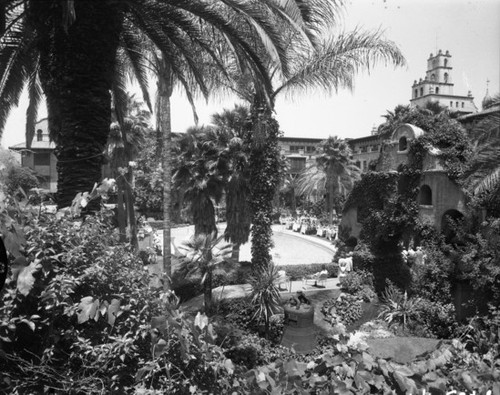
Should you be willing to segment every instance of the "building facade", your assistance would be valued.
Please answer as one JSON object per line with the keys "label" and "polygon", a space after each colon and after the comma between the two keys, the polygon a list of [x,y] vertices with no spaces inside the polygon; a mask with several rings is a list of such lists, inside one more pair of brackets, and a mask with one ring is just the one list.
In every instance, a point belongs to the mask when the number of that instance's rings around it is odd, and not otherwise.
{"label": "building facade", "polygon": [[46,118],[37,122],[35,126],[35,134],[30,148],[28,149],[25,142],[9,147],[9,149],[19,153],[21,157],[21,166],[30,168],[35,171],[40,182],[40,188],[44,189],[51,193],[57,192],[57,167],[56,169],[57,160],[54,154],[55,147],[55,143],[49,140],[48,121]]}
{"label": "building facade", "polygon": [[280,154],[287,159],[289,166],[288,173],[296,176],[308,166],[314,162],[319,152],[319,145],[325,139],[311,138],[280,137],[278,141],[278,145],[280,149]]}

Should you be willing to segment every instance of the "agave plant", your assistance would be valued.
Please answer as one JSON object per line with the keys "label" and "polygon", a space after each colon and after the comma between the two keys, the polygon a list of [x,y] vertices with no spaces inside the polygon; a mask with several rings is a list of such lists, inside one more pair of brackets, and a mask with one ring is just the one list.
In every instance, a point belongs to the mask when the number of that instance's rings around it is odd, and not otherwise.
{"label": "agave plant", "polygon": [[230,265],[230,259],[232,248],[231,244],[220,244],[224,236],[216,238],[214,233],[210,234],[201,234],[195,235],[189,240],[183,243],[179,248],[181,270],[185,270],[187,276],[201,274],[201,282],[203,286],[204,294],[204,301],[205,311],[208,315],[212,310],[212,282],[213,272],[216,267],[222,267],[225,265]]}
{"label": "agave plant", "polygon": [[393,325],[394,323],[398,323],[402,325],[402,330],[404,330],[410,320],[417,318],[417,305],[420,299],[421,298],[408,298],[407,292],[402,293],[394,284],[389,283],[382,295],[382,310],[379,314],[379,318],[383,318],[389,325]]}
{"label": "agave plant", "polygon": [[260,270],[250,277],[249,282],[252,288],[251,296],[251,302],[257,309],[251,319],[260,322],[264,322],[266,338],[269,333],[269,325],[271,316],[276,313],[277,310],[281,303],[280,293],[277,284],[277,279],[281,276],[279,276],[277,267],[271,264],[260,269]]}

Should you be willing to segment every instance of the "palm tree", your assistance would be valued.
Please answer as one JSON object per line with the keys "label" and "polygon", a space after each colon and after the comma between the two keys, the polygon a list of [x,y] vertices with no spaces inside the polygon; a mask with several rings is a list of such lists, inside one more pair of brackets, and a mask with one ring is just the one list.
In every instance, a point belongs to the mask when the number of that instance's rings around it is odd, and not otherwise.
{"label": "palm tree", "polygon": [[185,276],[189,276],[195,274],[201,274],[201,280],[204,292],[204,299],[205,313],[210,314],[212,310],[212,278],[213,270],[218,266],[223,266],[228,260],[230,253],[230,245],[220,245],[223,236],[217,238],[214,233],[209,234],[199,234],[194,236],[188,241],[179,246],[179,252],[181,253],[180,270],[185,271]]}
{"label": "palm tree", "polygon": [[178,166],[175,171],[173,181],[177,188],[184,188],[184,199],[189,202],[190,210],[195,227],[195,235],[217,233],[215,218],[215,210],[213,202],[218,203],[222,198],[224,186],[224,176],[227,172],[225,160],[219,157],[219,148],[213,131],[204,127],[192,127],[178,140]]}
{"label": "palm tree", "polygon": [[299,181],[299,194],[313,193],[317,195],[322,192],[326,195],[327,209],[329,216],[329,223],[333,224],[333,214],[335,198],[340,195],[345,196],[352,188],[354,181],[359,179],[360,173],[359,169],[350,158],[351,154],[350,148],[346,141],[335,136],[330,136],[327,140],[323,141],[320,146],[320,154],[316,157],[316,165],[308,167]]}
{"label": "palm tree", "polygon": [[[474,196],[481,196],[487,200],[492,201],[500,195],[500,119],[499,112],[492,112],[474,128],[472,135],[477,136],[474,142],[472,159],[470,159],[468,168],[463,176],[463,183],[470,193]],[[497,94],[495,97],[491,98],[485,107],[485,110],[496,106],[500,106],[500,95]]]}
{"label": "palm tree", "polygon": [[[115,121],[111,125],[111,131],[108,139],[107,154],[110,159],[110,165],[113,172],[113,177],[117,180],[118,194],[118,203],[117,205],[120,240],[125,242],[125,223],[127,222],[125,212],[128,212],[128,220],[130,231],[130,240],[131,244],[135,249],[137,246],[137,240],[136,223],[134,205],[134,195],[132,190],[133,184],[133,169],[129,164],[135,160],[144,144],[145,139],[145,135],[150,127],[149,118],[151,117],[149,112],[141,108],[142,104],[137,101],[133,95],[128,95],[126,105],[119,111],[123,114],[119,118],[116,114],[118,113],[114,108]],[[125,211],[123,206],[125,202]]]}
{"label": "palm tree", "polygon": [[[27,144],[32,140],[38,104],[42,97],[42,87],[47,101],[50,134],[57,145],[56,154],[58,161],[58,206],[68,206],[76,192],[91,190],[95,182],[100,179],[104,148],[107,140],[111,115],[111,92],[115,86],[119,54],[126,56],[132,64],[144,93],[146,93],[145,67],[141,53],[144,41],[138,37],[141,31],[160,50],[169,68],[182,76],[182,65],[190,64],[189,72],[196,84],[203,85],[204,74],[195,71],[200,70],[191,55],[193,50],[205,53],[222,70],[222,63],[210,42],[226,43],[224,56],[237,58],[239,65],[245,69],[269,91],[270,83],[262,58],[268,54],[278,64],[285,64],[279,29],[269,21],[272,16],[299,28],[304,13],[292,14],[298,8],[272,0],[266,2],[229,0],[215,3],[196,0],[117,1],[113,0],[90,1],[78,0],[3,0],[2,5],[2,25],[0,41],[0,131],[11,108],[17,105],[23,86],[27,84],[31,99],[27,119]],[[242,23],[253,26],[249,34],[238,29]],[[256,51],[250,42],[261,42],[262,53]],[[207,40],[207,28],[211,33],[211,41]]]}
{"label": "palm tree", "polygon": [[299,197],[298,190],[299,184],[300,174],[293,174],[287,173],[283,179],[283,184],[281,190],[281,192],[285,193],[289,193],[291,198],[291,207],[292,217],[295,218],[297,213],[296,212],[296,199],[298,195]]}
{"label": "palm tree", "polygon": [[228,162],[228,174],[225,182],[226,210],[226,218],[227,224],[224,235],[226,241],[231,241],[233,245],[232,258],[235,262],[239,261],[239,255],[240,245],[247,242],[250,234],[251,216],[251,210],[249,204],[250,187],[249,160],[249,148],[245,143],[251,130],[251,125],[249,121],[250,114],[248,108],[237,104],[232,110],[225,110],[212,116],[212,123],[217,131],[222,152],[220,153]]}
{"label": "palm tree", "polygon": [[[405,59],[396,45],[383,37],[381,32],[365,32],[358,29],[351,32],[339,34],[335,36],[316,32],[313,46],[305,46],[303,42],[297,42],[297,36],[292,36],[287,51],[290,61],[290,69],[288,74],[276,72],[273,79],[274,87],[269,101],[259,90],[249,89],[245,84],[247,79],[243,78],[238,85],[230,88],[251,103],[253,131],[251,165],[253,179],[251,183],[253,189],[252,196],[253,205],[252,258],[257,265],[261,265],[270,260],[269,250],[271,246],[271,217],[272,205],[266,202],[273,199],[279,180],[277,172],[279,151],[277,147],[277,140],[279,133],[279,126],[272,114],[277,95],[291,95],[298,92],[322,90],[330,93],[342,88],[352,89],[354,85],[354,77],[359,71],[372,69],[372,64],[380,62],[401,66],[405,64]],[[315,20],[322,22],[328,21],[335,22],[320,14]],[[315,11],[325,10],[320,6]]]}

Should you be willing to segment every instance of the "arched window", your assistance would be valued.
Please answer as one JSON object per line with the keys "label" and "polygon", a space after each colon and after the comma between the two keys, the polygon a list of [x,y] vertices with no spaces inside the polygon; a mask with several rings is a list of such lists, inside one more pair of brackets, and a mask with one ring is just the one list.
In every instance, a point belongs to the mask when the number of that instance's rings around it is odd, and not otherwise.
{"label": "arched window", "polygon": [[408,147],[407,137],[403,136],[399,139],[399,142],[398,151],[406,151]]}
{"label": "arched window", "polygon": [[418,97],[418,90],[416,89],[415,88],[414,95],[415,98]]}
{"label": "arched window", "polygon": [[436,87],[435,89],[435,93],[438,94],[439,94],[439,87]]}
{"label": "arched window", "polygon": [[457,100],[456,105],[457,109],[459,106],[459,102]]}
{"label": "arched window", "polygon": [[38,129],[36,133],[37,137],[37,140],[38,142],[43,140],[43,131],[40,129]]}
{"label": "arched window", "polygon": [[448,81],[448,73],[444,73],[444,82],[447,83]]}
{"label": "arched window", "polygon": [[454,102],[450,101],[450,107],[453,107],[453,103]]}
{"label": "arched window", "polygon": [[444,59],[444,67],[447,67],[448,61],[448,59]]}
{"label": "arched window", "polygon": [[432,205],[432,192],[431,188],[427,185],[423,185],[420,189],[419,203],[422,205]]}
{"label": "arched window", "polygon": [[423,88],[420,88],[420,96],[423,96]]}
{"label": "arched window", "polygon": [[462,108],[464,108],[464,102],[462,102],[461,105]]}
{"label": "arched window", "polygon": [[432,74],[431,75],[431,79],[430,77],[431,81],[435,81],[436,78],[434,73]]}

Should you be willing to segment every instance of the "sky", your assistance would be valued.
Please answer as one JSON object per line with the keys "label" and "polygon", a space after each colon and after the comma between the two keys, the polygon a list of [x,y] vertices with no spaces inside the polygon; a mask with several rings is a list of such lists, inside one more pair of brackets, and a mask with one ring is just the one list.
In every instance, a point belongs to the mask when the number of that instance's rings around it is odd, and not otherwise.
{"label": "sky", "polygon": [[[400,104],[409,104],[413,81],[424,77],[429,53],[436,53],[439,49],[450,52],[452,65],[451,77],[454,84],[454,94],[464,96],[471,90],[476,105],[479,109],[489,81],[489,95],[500,92],[500,0],[347,0],[343,20],[346,31],[358,27],[368,30],[382,29],[386,38],[395,42],[407,60],[407,66],[400,68],[378,64],[369,73],[361,73],[355,79],[355,88],[353,92],[342,90],[331,96],[320,92],[297,96],[292,99],[279,97],[276,103],[276,117],[285,136],[324,138],[335,135],[344,138],[354,138],[369,135],[373,127],[383,122],[382,115]],[[12,112],[6,125],[1,144],[7,147],[24,141],[24,127],[27,102],[24,95],[19,107]],[[172,130],[181,133],[194,124],[191,109],[187,101],[177,92],[172,99]],[[211,114],[234,106],[236,99],[224,99],[223,101],[197,102],[197,109],[201,124],[209,124]],[[40,117],[45,115],[42,109]]]}

